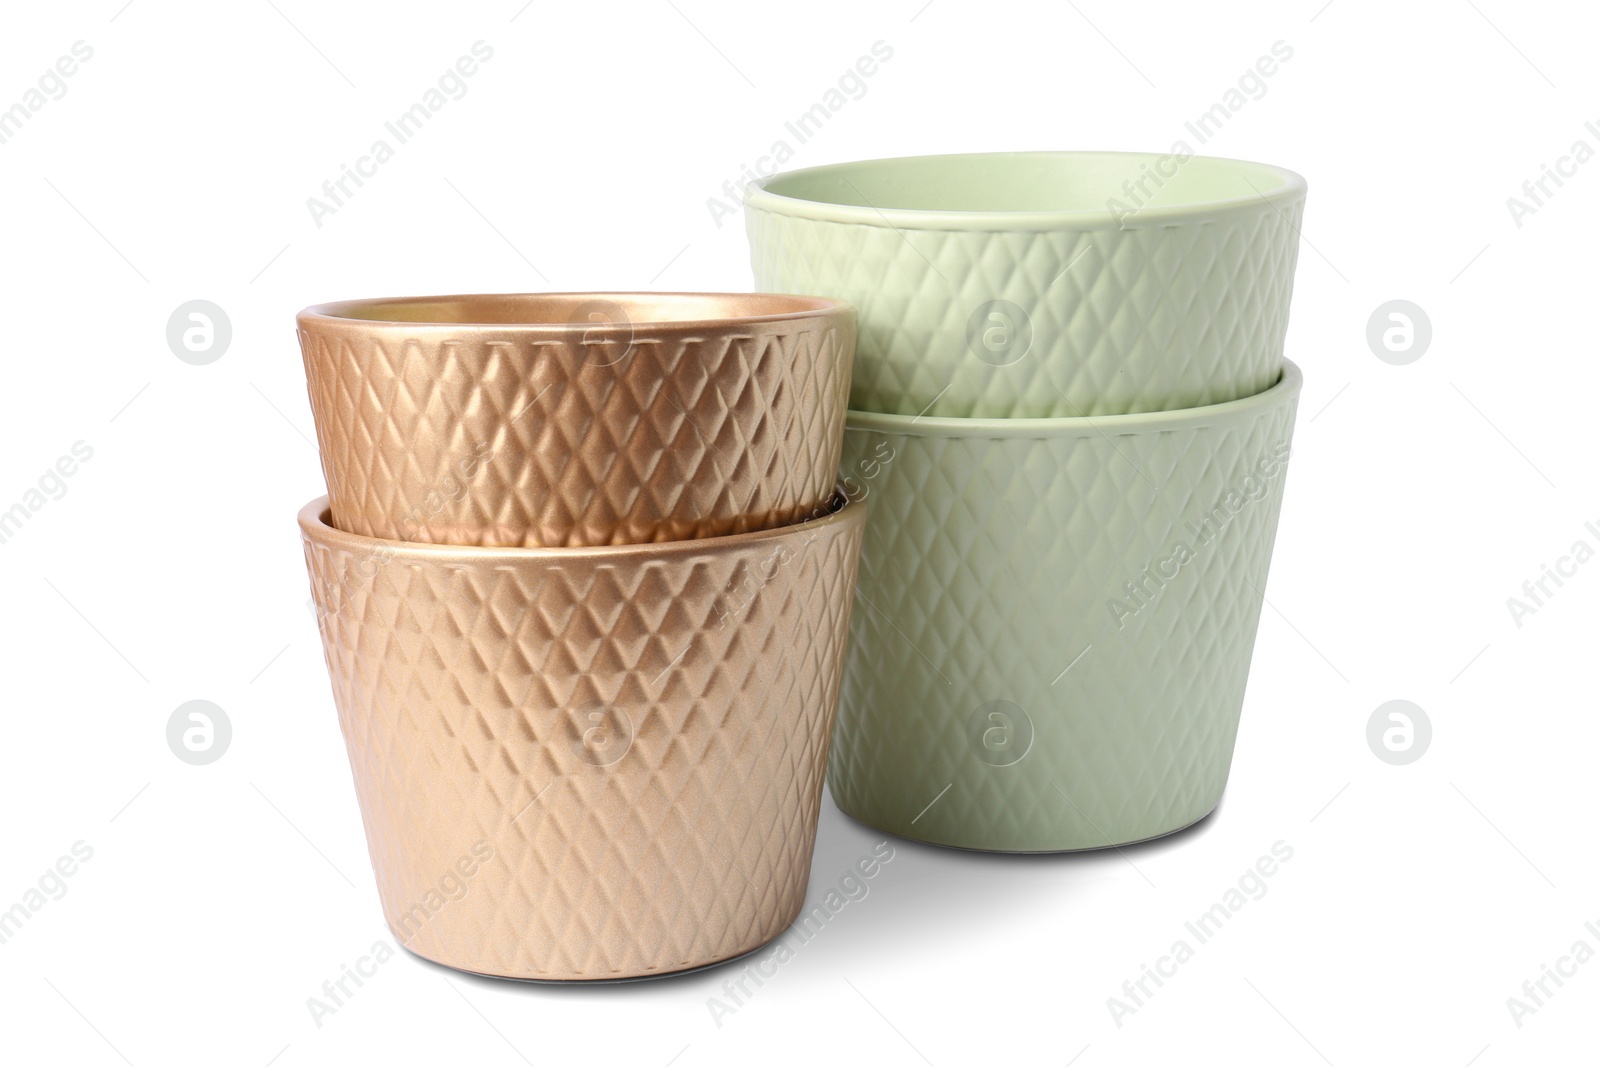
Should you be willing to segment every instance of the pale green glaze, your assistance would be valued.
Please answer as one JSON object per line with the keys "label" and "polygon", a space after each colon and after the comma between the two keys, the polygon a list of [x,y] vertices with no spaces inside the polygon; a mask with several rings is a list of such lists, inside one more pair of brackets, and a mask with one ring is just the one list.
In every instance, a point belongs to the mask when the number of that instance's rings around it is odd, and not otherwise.
{"label": "pale green glaze", "polygon": [[[905,157],[834,164],[777,174],[756,184],[746,198],[751,208],[842,222],[929,230],[1124,229],[1213,221],[1239,211],[1250,215],[1265,205],[1282,209],[1304,198],[1306,186],[1300,175],[1271,165],[1223,158],[1123,152],[1027,152]],[[1119,221],[1113,202],[1136,210]]]}
{"label": "pale green glaze", "polygon": [[861,321],[850,405],[857,410],[959,417],[1061,417],[1184,409],[1250,396],[1268,387],[1279,375],[1306,189],[1298,174],[1263,164],[1205,157],[1124,153],[1051,152],[921,157],[853,162],[775,175],[750,187],[745,202],[757,289],[834,296],[856,304]]}
{"label": "pale green glaze", "polygon": [[843,476],[848,492],[870,502],[851,639],[828,778],[834,800],[850,815],[884,831],[946,845],[1000,851],[1051,851],[1106,847],[1166,834],[1200,819],[1216,805],[1226,783],[1276,529],[1301,374],[1288,363],[1278,384],[1253,397],[1207,408],[1142,415],[1044,420],[971,420],[851,413],[845,436]]}

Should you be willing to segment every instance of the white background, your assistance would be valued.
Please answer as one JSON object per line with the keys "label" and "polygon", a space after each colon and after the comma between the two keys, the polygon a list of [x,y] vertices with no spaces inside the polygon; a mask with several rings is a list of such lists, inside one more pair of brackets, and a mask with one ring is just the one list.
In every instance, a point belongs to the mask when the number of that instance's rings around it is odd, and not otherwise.
{"label": "white background", "polygon": [[[9,1062],[302,1064],[343,1062],[894,1063],[1214,1061],[1479,1065],[1592,1059],[1600,961],[1586,964],[1518,1027],[1505,1002],[1600,924],[1595,832],[1597,559],[1517,627],[1505,602],[1600,522],[1594,470],[1596,160],[1517,226],[1505,201],[1582,139],[1600,149],[1596,14],[1587,5],[1454,0],[1132,4],[829,0],[788,6],[660,0],[611,9],[543,0],[445,4],[97,2],[9,7],[0,41],[0,108],[14,103],[79,39],[94,55],[0,152],[7,352],[0,510],[18,501],[80,439],[94,454],[0,551],[5,711],[0,909],[17,902],[79,840],[94,854],[0,951],[0,1057]],[[462,977],[399,954],[319,1028],[305,1001],[386,936],[311,614],[294,514],[323,488],[291,316],[309,302],[388,294],[590,288],[747,289],[751,282],[741,218],[715,223],[707,204],[881,39],[894,55],[788,165],[943,151],[1190,147],[1290,166],[1311,183],[1288,348],[1307,376],[1280,535],[1230,787],[1220,813],[1189,833],[1122,852],[1010,859],[904,844],[858,900],[719,1027],[706,1005],[737,968],[629,987],[552,989]],[[494,55],[430,124],[319,229],[305,203],[481,38]],[[1281,839],[1294,854],[1227,926],[1119,1028],[1106,1003]],[[233,722],[232,747],[211,766],[186,766],[166,748],[167,717],[190,698],[216,701]],[[1417,302],[1433,321],[1432,347],[1407,367],[1380,362],[1364,340],[1373,308],[1396,297]],[[1435,736],[1420,761],[1391,767],[1367,749],[1366,722],[1379,703],[1400,697],[1426,709]],[[172,309],[200,297],[226,309],[234,340],[215,364],[180,363],[164,339]],[[1280,39],[1294,55],[1203,149],[1185,129]],[[825,802],[811,892],[833,884],[881,839]]]}

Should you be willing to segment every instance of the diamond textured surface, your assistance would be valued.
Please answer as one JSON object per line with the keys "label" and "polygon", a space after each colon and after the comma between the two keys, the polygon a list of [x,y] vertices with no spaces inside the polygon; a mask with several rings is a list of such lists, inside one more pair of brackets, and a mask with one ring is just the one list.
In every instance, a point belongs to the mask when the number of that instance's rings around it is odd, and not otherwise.
{"label": "diamond textured surface", "polygon": [[[1130,229],[948,230],[839,222],[794,216],[746,205],[756,288],[778,292],[822,294],[851,301],[859,310],[859,339],[850,403],[852,410],[944,417],[1078,417],[1178,409],[1214,404],[1256,394],[1274,383],[1280,373],[1304,199],[1282,208],[1268,203],[1212,220]],[[1026,351],[1003,367],[979,356],[968,340],[969,321],[982,305],[998,299],[1010,301],[1026,314],[1033,337]]]}
{"label": "diamond textured surface", "polygon": [[916,434],[846,428],[845,473],[872,506],[862,552],[860,584],[829,777],[830,792],[843,811],[884,831],[947,845],[999,851],[1067,851],[1137,841],[1185,827],[1213,809],[1226,784],[1279,513],[1300,378],[1294,368],[1264,397],[1138,430],[1126,420],[1069,420],[1078,430],[1053,437],[965,438],[912,427]]}
{"label": "diamond textured surface", "polygon": [[836,470],[854,346],[854,314],[847,309],[833,317],[747,324],[725,330],[640,332],[621,358],[591,359],[567,341],[531,339],[511,328],[406,333],[394,324],[309,324],[300,331],[310,399],[336,526],[366,536],[455,545],[548,546],[626,544],[699,538],[787,525],[827,502]]}
{"label": "diamond textured surface", "polygon": [[668,973],[738,956],[781,933],[803,905],[852,599],[865,505],[775,533],[629,549],[539,553],[410,546],[351,537],[327,526],[319,502],[300,515],[305,550],[329,670],[386,918],[399,941],[422,956],[468,971],[528,979],[610,979]]}

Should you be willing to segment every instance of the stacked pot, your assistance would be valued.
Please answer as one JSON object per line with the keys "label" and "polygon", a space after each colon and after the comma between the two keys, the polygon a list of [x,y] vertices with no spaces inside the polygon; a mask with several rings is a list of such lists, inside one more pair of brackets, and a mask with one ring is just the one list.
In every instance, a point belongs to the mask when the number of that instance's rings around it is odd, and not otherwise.
{"label": "stacked pot", "polygon": [[758,289],[837,296],[858,306],[860,333],[841,470],[849,497],[870,500],[854,620],[828,780],[835,802],[856,819],[898,835],[969,849],[1026,852],[1099,848],[1167,834],[1200,820],[1218,804],[1228,775],[1279,513],[1301,374],[1281,357],[1306,186],[1299,176],[1272,166],[1181,154],[1041,153],[928,157],[841,164],[776,175],[752,186],[745,201]]}
{"label": "stacked pot", "polygon": [[838,300],[777,295],[562,294],[357,301],[309,308],[297,320],[329,496],[305,507],[299,521],[328,665],[386,919],[398,942],[419,955],[466,971],[533,980],[617,980],[683,971],[738,956],[777,936],[803,905],[866,509],[835,487],[855,339],[855,310]]}

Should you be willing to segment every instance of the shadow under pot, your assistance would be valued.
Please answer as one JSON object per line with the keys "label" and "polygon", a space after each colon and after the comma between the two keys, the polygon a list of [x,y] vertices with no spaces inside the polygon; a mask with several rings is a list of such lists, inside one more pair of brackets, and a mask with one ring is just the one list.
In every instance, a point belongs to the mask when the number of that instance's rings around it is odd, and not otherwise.
{"label": "shadow under pot", "polygon": [[1227,782],[1282,500],[1301,373],[1287,363],[1277,384],[1257,396],[1207,408],[1091,419],[966,420],[851,413],[845,438],[844,483],[849,494],[872,505],[861,556],[859,591],[828,778],[831,794],[842,811],[882,831],[946,846],[1008,852],[1067,851],[1121,845],[1172,833],[1201,819],[1217,805]]}

